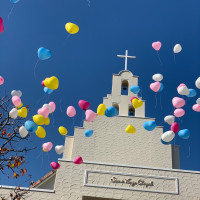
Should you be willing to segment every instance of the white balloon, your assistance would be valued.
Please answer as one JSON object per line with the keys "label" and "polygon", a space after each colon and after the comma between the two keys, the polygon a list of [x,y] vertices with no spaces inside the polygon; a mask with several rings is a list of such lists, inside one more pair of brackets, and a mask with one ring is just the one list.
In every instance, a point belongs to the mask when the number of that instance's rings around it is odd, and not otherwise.
{"label": "white balloon", "polygon": [[154,81],[162,81],[163,79],[163,75],[161,74],[154,74],[152,78]]}
{"label": "white balloon", "polygon": [[173,140],[175,136],[175,133],[172,131],[168,131],[164,133],[163,133],[161,137],[161,139],[165,142],[169,142]]}
{"label": "white balloon", "polygon": [[197,104],[200,105],[200,99],[199,97],[196,101]]}
{"label": "white balloon", "polygon": [[20,98],[22,96],[22,92],[19,90],[13,90],[11,93],[12,96],[18,96]]}
{"label": "white balloon", "polygon": [[9,116],[14,119],[16,119],[18,115],[18,110],[15,108],[14,108],[9,112]]}
{"label": "white balloon", "polygon": [[185,96],[189,95],[190,92],[188,88],[186,87],[188,86],[182,86],[178,89],[178,93],[181,95],[187,95]]}
{"label": "white balloon", "polygon": [[174,47],[173,51],[175,52],[173,53],[178,53],[182,51],[182,48],[180,44],[176,44]]}
{"label": "white balloon", "polygon": [[175,116],[171,115],[169,115],[165,117],[164,120],[164,121],[170,125],[172,125],[173,124],[175,120]]}
{"label": "white balloon", "polygon": [[49,109],[49,113],[52,113],[52,108],[48,105],[50,104],[45,104],[41,107],[44,108],[45,107]]}
{"label": "white balloon", "polygon": [[200,77],[196,80],[195,84],[198,89],[200,89]]}
{"label": "white balloon", "polygon": [[28,134],[28,132],[24,126],[21,126],[19,129],[20,136],[23,138],[25,138]]}
{"label": "white balloon", "polygon": [[64,146],[62,145],[56,145],[55,148],[55,150],[58,155],[62,154],[64,150]]}

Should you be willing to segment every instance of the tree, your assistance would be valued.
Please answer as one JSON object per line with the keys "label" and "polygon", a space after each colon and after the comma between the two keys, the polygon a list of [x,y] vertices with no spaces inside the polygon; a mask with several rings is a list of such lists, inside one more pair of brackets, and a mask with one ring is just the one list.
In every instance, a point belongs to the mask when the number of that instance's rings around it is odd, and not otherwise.
{"label": "tree", "polygon": [[12,191],[10,192],[9,197],[1,196],[1,198],[0,196],[1,200],[25,200],[27,196],[27,195],[29,192],[28,190],[24,190],[19,187],[17,187]]}

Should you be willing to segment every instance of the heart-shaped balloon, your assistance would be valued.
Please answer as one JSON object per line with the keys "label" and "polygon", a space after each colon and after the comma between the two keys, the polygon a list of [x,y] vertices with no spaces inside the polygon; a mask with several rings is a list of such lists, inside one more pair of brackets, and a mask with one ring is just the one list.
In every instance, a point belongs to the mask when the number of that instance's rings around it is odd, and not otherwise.
{"label": "heart-shaped balloon", "polygon": [[4,30],[3,20],[0,16],[0,32],[1,34]]}
{"label": "heart-shaped balloon", "polygon": [[159,51],[162,45],[160,41],[156,41],[158,42],[154,42],[153,41],[152,46],[156,51]]}
{"label": "heart-shaped balloon", "polygon": [[131,97],[130,100],[132,104],[132,100],[135,99],[139,99],[136,97]]}
{"label": "heart-shaped balloon", "polygon": [[13,119],[16,119],[18,115],[18,110],[15,108],[14,108],[9,112],[9,116]]}
{"label": "heart-shaped balloon", "polygon": [[175,122],[171,125],[171,131],[174,131],[172,132],[177,133],[179,130],[179,124]]}
{"label": "heart-shaped balloon", "polygon": [[52,90],[54,90],[58,89],[59,85],[59,81],[57,77],[53,76],[49,78],[44,80],[44,85],[48,88]]}
{"label": "heart-shaped balloon", "polygon": [[53,145],[52,142],[46,142],[48,143],[44,143],[42,146],[45,151],[48,152],[52,149]]}
{"label": "heart-shaped balloon", "polygon": [[104,115],[106,110],[106,106],[104,104],[100,104],[97,109],[97,114],[100,115]]}
{"label": "heart-shaped balloon", "polygon": [[178,93],[181,95],[189,95],[190,91],[189,90],[185,84],[180,84],[177,89]]}
{"label": "heart-shaped balloon", "polygon": [[82,157],[79,156],[75,158],[73,162],[76,164],[82,164],[83,162],[83,161]]}
{"label": "heart-shaped balloon", "polygon": [[196,87],[199,89],[200,89],[200,78],[199,76],[195,82]]}
{"label": "heart-shaped balloon", "polygon": [[49,104],[45,104],[41,107],[44,108],[45,107],[49,109],[49,113],[52,113],[52,109],[50,105]]}
{"label": "heart-shaped balloon", "polygon": [[130,87],[130,91],[135,94],[138,94],[140,90],[140,87],[136,85],[134,85]]}
{"label": "heart-shaped balloon", "polygon": [[164,121],[170,125],[172,125],[174,123],[175,119],[176,118],[172,115],[169,115],[165,117],[164,120]]}
{"label": "heart-shaped balloon", "polygon": [[34,132],[37,131],[37,127],[38,128],[36,124],[32,121],[29,120],[25,122],[25,126],[26,130],[30,132]]}
{"label": "heart-shaped balloon", "polygon": [[38,58],[41,60],[45,60],[50,58],[51,56],[51,51],[43,47],[42,47],[38,49]]}
{"label": "heart-shaped balloon", "polygon": [[155,82],[150,84],[150,89],[155,92],[158,92],[161,86],[161,83],[159,82]]}
{"label": "heart-shaped balloon", "polygon": [[97,117],[97,114],[91,110],[86,110],[85,114],[86,118],[86,121],[91,122]]}
{"label": "heart-shaped balloon", "polygon": [[19,129],[20,136],[23,138],[25,138],[28,134],[28,132],[24,126],[21,126]]}
{"label": "heart-shaped balloon", "polygon": [[46,136],[46,132],[44,128],[40,126],[38,126],[35,132],[37,136],[37,137],[41,138],[45,138]]}
{"label": "heart-shaped balloon", "polygon": [[133,107],[136,109],[142,106],[143,105],[143,101],[142,100],[134,99],[133,98],[132,103]]}
{"label": "heart-shaped balloon", "polygon": [[12,99],[12,103],[16,106],[20,106],[21,102],[21,99],[17,96],[13,96]]}
{"label": "heart-shaped balloon", "polygon": [[174,132],[172,131],[168,131],[164,133],[163,133],[161,137],[161,139],[165,142],[169,142],[173,140],[175,136]]}
{"label": "heart-shaped balloon", "polygon": [[118,111],[114,106],[111,106],[107,108],[105,112],[105,116],[108,117],[112,117],[117,116],[119,112]]}
{"label": "heart-shaped balloon", "polygon": [[180,108],[184,106],[185,104],[185,100],[183,98],[175,97],[172,99],[172,103],[175,108]]}
{"label": "heart-shaped balloon", "polygon": [[135,127],[131,126],[133,125],[128,125],[125,130],[127,134],[128,133],[129,133],[133,134],[137,132],[136,131]]}
{"label": "heart-shaped balloon", "polygon": [[200,105],[200,99],[199,97],[196,101],[197,104]]}
{"label": "heart-shaped balloon", "polygon": [[194,105],[193,105],[192,109],[197,112],[200,112],[200,105],[196,104]]}
{"label": "heart-shaped balloon", "polygon": [[54,112],[56,108],[56,104],[54,102],[50,102],[49,104],[50,108],[51,106],[52,112]]}
{"label": "heart-shaped balloon", "polygon": [[70,117],[74,117],[76,115],[76,111],[74,107],[73,106],[69,106],[67,109],[66,114]]}
{"label": "heart-shaped balloon", "polygon": [[78,103],[79,107],[83,110],[87,110],[90,106],[90,103],[89,102],[84,100],[80,100]]}
{"label": "heart-shaped balloon", "polygon": [[49,115],[49,109],[47,107],[43,107],[43,108],[38,109],[37,113],[40,115],[41,115],[45,118],[47,118]]}
{"label": "heart-shaped balloon", "polygon": [[55,148],[56,153],[59,155],[63,153],[65,147],[62,145],[56,145]]}
{"label": "heart-shaped balloon", "polygon": [[19,90],[12,90],[11,95],[14,96],[18,96],[20,98],[22,96],[22,92]]}
{"label": "heart-shaped balloon", "polygon": [[148,131],[153,131],[156,127],[156,122],[154,121],[148,121],[143,123],[143,127]]}
{"label": "heart-shaped balloon", "polygon": [[181,117],[185,115],[185,111],[183,109],[179,108],[180,109],[176,109],[174,112],[174,116],[179,117]]}
{"label": "heart-shaped balloon", "polygon": [[56,170],[60,168],[60,164],[56,162],[51,162],[50,165],[52,168],[52,169]]}
{"label": "heart-shaped balloon", "polygon": [[26,107],[22,107],[22,108],[18,110],[18,116],[22,118],[26,118],[27,116],[27,114],[28,112]]}

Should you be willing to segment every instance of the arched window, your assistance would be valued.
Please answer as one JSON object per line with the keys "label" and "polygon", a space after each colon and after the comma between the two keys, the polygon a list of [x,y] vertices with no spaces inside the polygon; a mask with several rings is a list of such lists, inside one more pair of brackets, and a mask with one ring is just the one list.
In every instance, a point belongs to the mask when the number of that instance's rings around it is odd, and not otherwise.
{"label": "arched window", "polygon": [[133,105],[129,106],[129,110],[128,115],[131,116],[135,116],[135,110],[133,106],[131,106]]}
{"label": "arched window", "polygon": [[116,108],[118,111],[118,115],[119,113],[119,105],[117,103],[113,103],[112,106]]}
{"label": "arched window", "polygon": [[128,95],[128,91],[129,85],[127,80],[123,80],[121,84],[121,95]]}

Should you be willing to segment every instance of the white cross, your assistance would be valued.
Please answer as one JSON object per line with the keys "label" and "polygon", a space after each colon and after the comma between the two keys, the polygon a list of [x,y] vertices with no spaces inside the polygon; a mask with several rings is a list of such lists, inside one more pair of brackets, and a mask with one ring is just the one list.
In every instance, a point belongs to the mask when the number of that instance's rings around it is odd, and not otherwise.
{"label": "white cross", "polygon": [[137,58],[134,56],[128,56],[128,50],[126,50],[125,55],[117,55],[117,57],[124,58],[125,58],[125,70],[127,70],[127,60],[128,58],[135,59]]}

